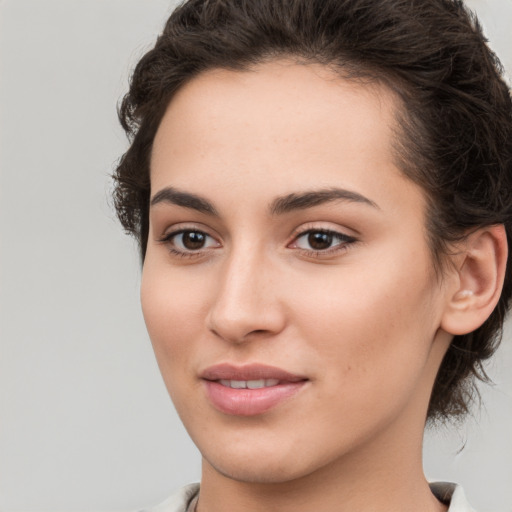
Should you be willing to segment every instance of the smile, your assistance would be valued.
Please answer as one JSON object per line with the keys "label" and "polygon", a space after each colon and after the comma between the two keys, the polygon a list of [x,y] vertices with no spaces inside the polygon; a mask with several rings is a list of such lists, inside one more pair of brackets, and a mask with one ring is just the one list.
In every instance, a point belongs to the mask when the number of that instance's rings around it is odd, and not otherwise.
{"label": "smile", "polygon": [[225,414],[239,416],[256,416],[275,408],[286,401],[290,399],[302,389],[309,380],[305,377],[293,374],[279,368],[257,364],[242,366],[237,366],[229,364],[222,364],[207,368],[200,376],[204,384],[206,398],[215,409]]}

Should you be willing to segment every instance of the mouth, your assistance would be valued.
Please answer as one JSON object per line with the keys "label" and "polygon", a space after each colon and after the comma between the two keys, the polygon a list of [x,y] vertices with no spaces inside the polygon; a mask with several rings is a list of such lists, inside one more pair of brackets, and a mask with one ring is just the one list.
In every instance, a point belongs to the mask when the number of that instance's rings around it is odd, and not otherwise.
{"label": "mouth", "polygon": [[262,414],[290,399],[298,393],[308,381],[306,377],[290,373],[277,367],[255,364],[243,366],[237,366],[229,364],[220,364],[207,369],[199,375],[203,381],[207,398],[215,409],[225,414],[240,416],[254,416]]}
{"label": "mouth", "polygon": [[217,381],[224,386],[229,387],[233,389],[259,389],[276,386],[281,382],[277,379],[269,379],[247,380],[231,380],[221,379]]}

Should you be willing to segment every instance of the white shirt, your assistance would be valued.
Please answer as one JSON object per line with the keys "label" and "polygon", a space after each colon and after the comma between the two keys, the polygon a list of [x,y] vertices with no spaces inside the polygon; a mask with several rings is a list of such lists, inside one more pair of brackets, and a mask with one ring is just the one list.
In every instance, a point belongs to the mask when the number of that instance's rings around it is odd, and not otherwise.
{"label": "white shirt", "polygon": [[[449,504],[448,512],[475,512],[467,501],[462,487],[452,483],[438,482],[429,484],[433,493],[438,499],[444,503]],[[184,487],[161,504],[151,509],[142,512],[193,512],[195,503],[199,492],[199,484],[195,483]]]}

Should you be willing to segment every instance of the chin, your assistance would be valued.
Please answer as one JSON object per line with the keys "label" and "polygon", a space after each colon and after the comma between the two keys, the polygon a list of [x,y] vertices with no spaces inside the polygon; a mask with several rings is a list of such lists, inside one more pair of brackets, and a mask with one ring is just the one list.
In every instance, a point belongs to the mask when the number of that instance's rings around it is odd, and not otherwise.
{"label": "chin", "polygon": [[296,480],[318,471],[324,466],[332,462],[329,454],[304,449],[304,443],[297,439],[288,441],[266,440],[248,436],[242,441],[233,438],[230,443],[225,439],[220,442],[213,444],[211,438],[206,444],[196,443],[203,456],[203,463],[210,467],[217,473],[227,478],[241,482],[257,484],[282,484]]}
{"label": "chin", "polygon": [[218,473],[227,478],[240,482],[255,484],[282,484],[287,482],[294,481],[303,476],[302,471],[288,461],[267,460],[260,457],[257,460],[255,456],[253,459],[235,460],[231,459],[221,461],[205,459],[209,465]]}

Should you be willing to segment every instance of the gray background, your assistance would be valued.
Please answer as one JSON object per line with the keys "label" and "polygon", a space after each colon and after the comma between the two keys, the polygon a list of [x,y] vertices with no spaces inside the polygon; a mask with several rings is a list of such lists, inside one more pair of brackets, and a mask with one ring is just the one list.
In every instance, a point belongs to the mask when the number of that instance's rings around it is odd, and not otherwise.
{"label": "gray background", "polygon": [[[132,510],[159,502],[179,486],[199,478],[199,457],[179,422],[159,376],[141,316],[138,297],[139,267],[134,244],[122,234],[108,201],[110,185],[108,174],[127,144],[116,119],[115,104],[126,89],[129,71],[153,40],[173,6],[169,0],[0,0],[0,336],[0,509],[4,511],[38,511]],[[425,447],[427,477],[462,482],[473,505],[482,512],[512,512],[512,333],[510,328],[503,345],[489,370],[497,385],[483,388],[484,408],[459,428],[442,429],[427,436]],[[512,0],[473,0],[468,2],[481,16],[492,44],[511,73],[512,67]]]}

